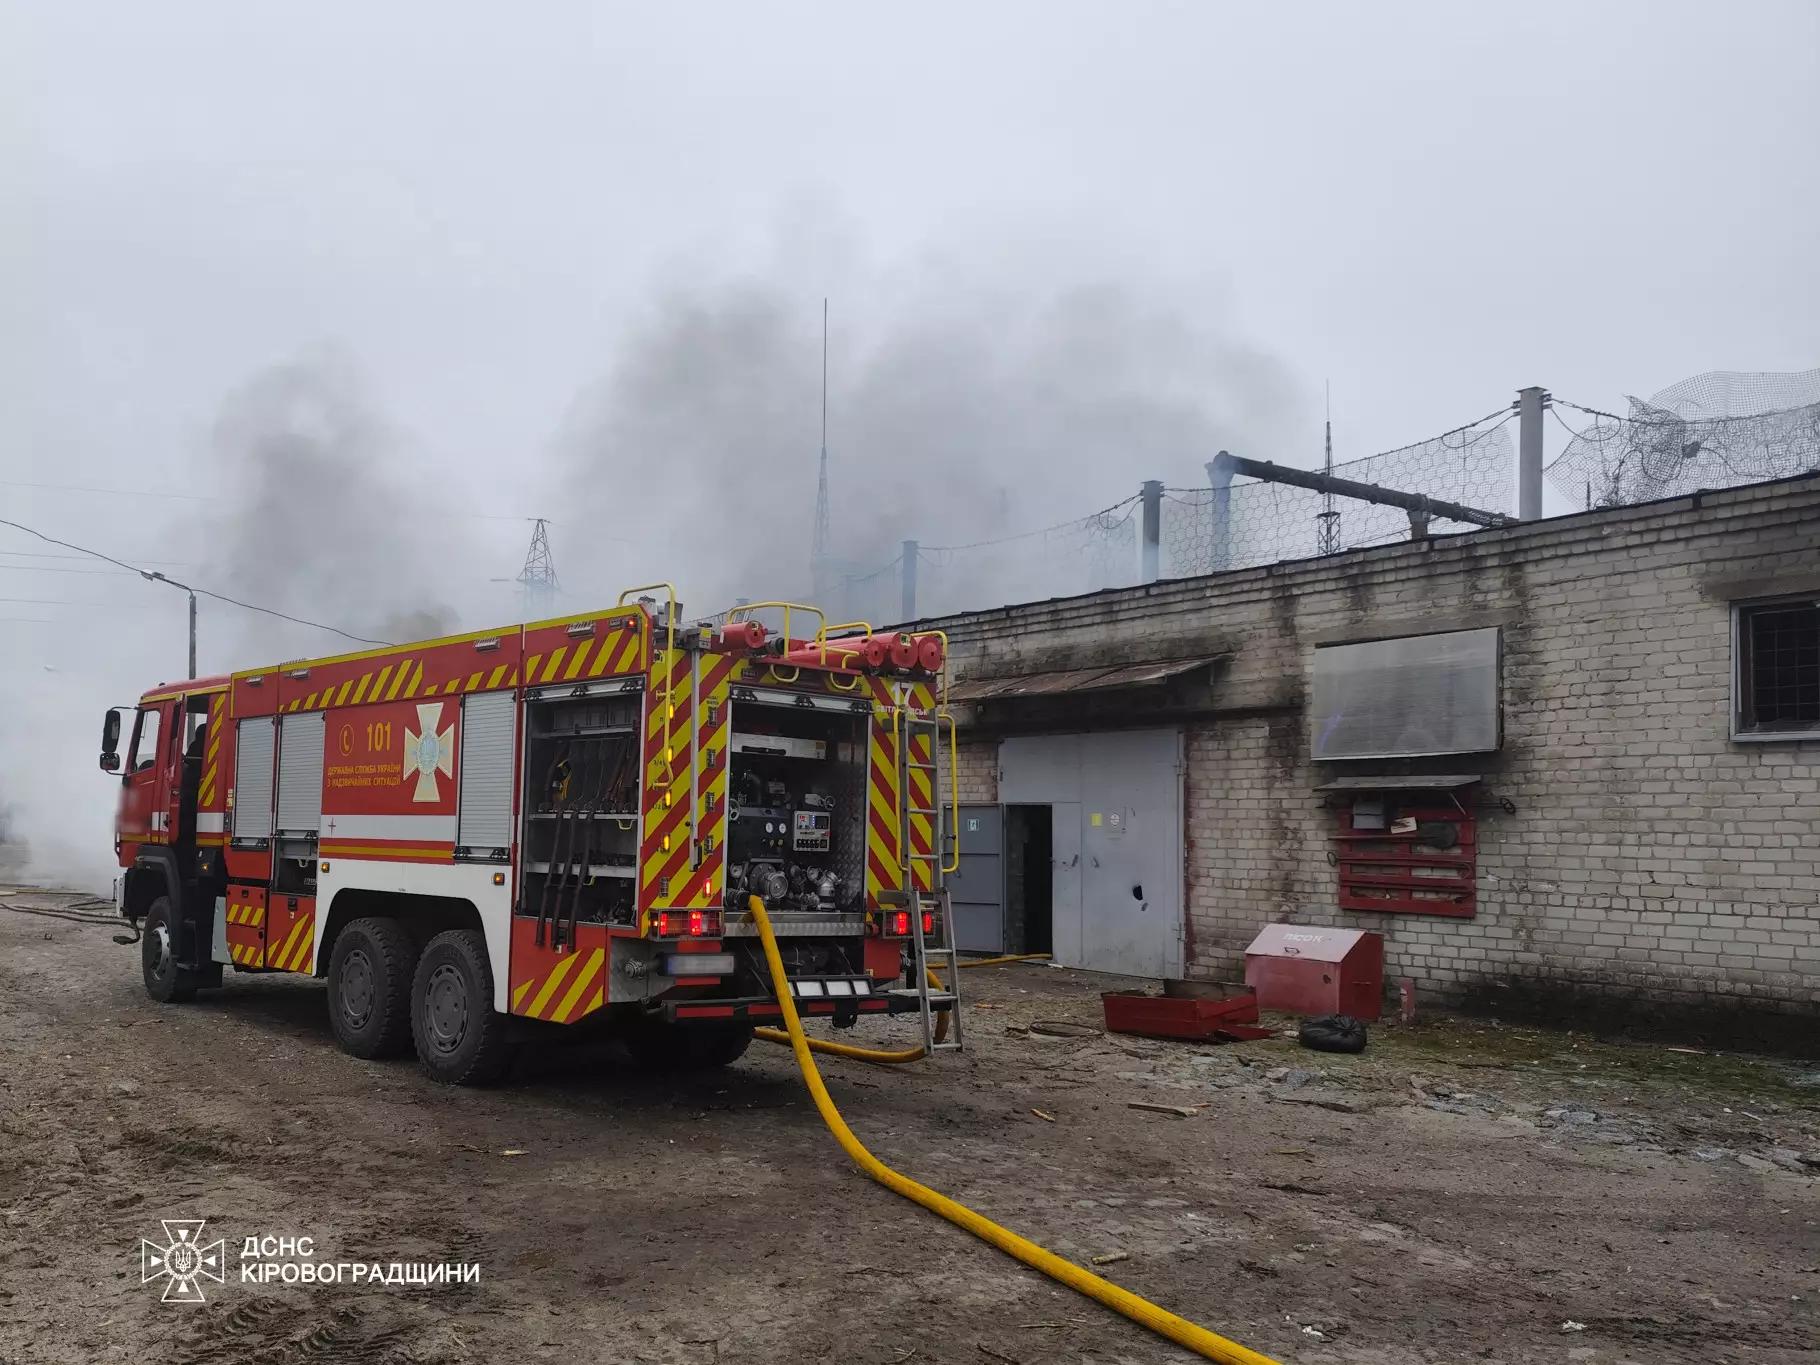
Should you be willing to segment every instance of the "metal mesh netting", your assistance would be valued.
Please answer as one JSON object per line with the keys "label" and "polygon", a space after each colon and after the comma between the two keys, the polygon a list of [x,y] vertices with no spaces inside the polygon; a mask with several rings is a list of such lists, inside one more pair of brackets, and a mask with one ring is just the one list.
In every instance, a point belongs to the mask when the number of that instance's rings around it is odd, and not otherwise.
{"label": "metal mesh netting", "polygon": [[1566,448],[1546,469],[1549,480],[1578,506],[1610,507],[1790,476],[1820,469],[1820,369],[1784,374],[1711,373],[1680,382],[1646,401],[1631,397],[1626,417],[1555,399],[1554,403],[1588,415],[1590,423],[1576,432],[1555,414],[1573,436]]}
{"label": "metal mesh netting", "polygon": [[[1161,570],[1164,577],[1178,577],[1307,557],[1404,538],[1411,534],[1408,516],[1403,510],[1274,483],[1237,479],[1231,485],[1225,521],[1229,529],[1223,545],[1218,533],[1220,493],[1213,489],[1166,489],[1161,512]],[[1454,502],[1485,511],[1501,511],[1510,506],[1515,453],[1505,425],[1513,414],[1502,408],[1474,424],[1419,443],[1333,466],[1334,476]],[[1436,518],[1429,524],[1431,534],[1467,530],[1472,527]]]}
{"label": "metal mesh netting", "polygon": [[[1237,478],[1224,495],[1211,488],[1164,490],[1160,507],[1159,566],[1162,577],[1180,577],[1312,556],[1407,537],[1411,526],[1404,510],[1272,483]],[[1018,536],[959,546],[922,546],[916,558],[915,615],[930,616],[1126,586],[1140,581],[1141,496],[1134,496],[1086,517]],[[1510,505],[1515,451],[1505,426],[1515,414],[1502,407],[1477,421],[1429,440],[1333,466],[1334,475],[1494,512]],[[887,564],[833,575],[832,609],[843,617],[888,624],[904,617],[902,555]],[[1436,517],[1429,525],[1431,534],[1471,528]],[[1225,536],[1220,535],[1222,495],[1225,499]]]}
{"label": "metal mesh netting", "polygon": [[[916,606],[918,615],[933,615],[1087,592],[1134,583],[1137,578],[1137,495],[1088,516],[1022,535],[958,546],[920,546],[916,566]],[[893,622],[902,616],[902,555],[890,563],[862,575],[842,574],[838,596],[842,615],[877,622]]]}

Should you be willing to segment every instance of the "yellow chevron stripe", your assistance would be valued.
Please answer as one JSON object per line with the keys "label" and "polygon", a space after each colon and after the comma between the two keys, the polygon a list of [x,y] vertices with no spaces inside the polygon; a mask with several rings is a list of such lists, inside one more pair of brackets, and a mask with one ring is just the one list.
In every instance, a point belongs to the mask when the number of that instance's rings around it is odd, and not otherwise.
{"label": "yellow chevron stripe", "polygon": [[533,654],[525,663],[523,670],[523,677],[527,685],[533,682],[539,664],[543,657],[541,654]]}
{"label": "yellow chevron stripe", "polygon": [[512,997],[512,1007],[515,1011],[519,1010],[523,997],[534,983],[534,978],[522,982],[514,989]]}
{"label": "yellow chevron stripe", "polygon": [[486,685],[490,689],[499,687],[505,675],[508,665],[500,664],[494,668]]}
{"label": "yellow chevron stripe", "polygon": [[385,699],[387,682],[394,670],[393,665],[387,664],[379,670],[374,683],[372,692],[369,699],[373,701]]}
{"label": "yellow chevron stripe", "polygon": [[585,968],[554,1011],[552,1018],[559,1022],[567,1022],[576,1005],[598,973],[604,958],[604,951],[596,948],[589,957]]}
{"label": "yellow chevron stripe", "polygon": [[340,706],[346,703],[354,686],[354,679],[350,678],[343,683],[337,694],[334,705]]}
{"label": "yellow chevron stripe", "polygon": [[424,694],[426,697],[436,695],[438,690],[438,684],[432,684],[425,689]]}
{"label": "yellow chevron stripe", "polygon": [[302,917],[295,922],[281,947],[273,959],[273,965],[282,970],[288,969],[288,958],[309,922],[308,917]]}
{"label": "yellow chevron stripe", "polygon": [[564,644],[557,647],[549,657],[540,681],[546,683],[553,681],[558,670],[561,666],[563,660],[568,651],[568,646]]}
{"label": "yellow chevron stripe", "polygon": [[534,1017],[543,1017],[542,1012],[548,1001],[578,960],[576,954],[569,954],[562,959],[548,977],[528,1008],[527,1013]]}
{"label": "yellow chevron stripe", "polygon": [[469,691],[473,691],[478,687],[482,675],[480,671],[476,671],[469,677],[464,690]]}
{"label": "yellow chevron stripe", "polygon": [[422,681],[424,671],[422,663],[418,662],[415,666],[410,679],[403,692],[403,697],[408,700],[415,695]]}
{"label": "yellow chevron stripe", "polygon": [[364,698],[368,687],[374,675],[369,671],[359,678],[349,704],[360,704]]}
{"label": "yellow chevron stripe", "polygon": [[386,693],[385,700],[390,701],[396,699],[401,689],[409,678],[414,661],[407,656],[394,669],[390,687]]}
{"label": "yellow chevron stripe", "polygon": [[571,680],[577,678],[596,642],[593,636],[583,639],[576,649],[563,676],[565,680]]}

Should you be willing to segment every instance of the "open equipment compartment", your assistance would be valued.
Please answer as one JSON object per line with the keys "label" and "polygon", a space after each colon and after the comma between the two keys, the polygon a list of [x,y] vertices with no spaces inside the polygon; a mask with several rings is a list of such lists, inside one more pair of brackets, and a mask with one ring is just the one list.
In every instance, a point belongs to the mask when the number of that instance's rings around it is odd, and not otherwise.
{"label": "open equipment compartment", "polygon": [[727,936],[756,934],[742,911],[747,894],[764,895],[777,933],[864,936],[868,751],[871,702],[825,699],[814,705],[749,696],[734,701],[730,716],[727,846]]}
{"label": "open equipment compartment", "polygon": [[634,924],[639,834],[639,762],[642,694],[630,694],[526,701],[522,848],[524,852],[516,914],[569,923]]}

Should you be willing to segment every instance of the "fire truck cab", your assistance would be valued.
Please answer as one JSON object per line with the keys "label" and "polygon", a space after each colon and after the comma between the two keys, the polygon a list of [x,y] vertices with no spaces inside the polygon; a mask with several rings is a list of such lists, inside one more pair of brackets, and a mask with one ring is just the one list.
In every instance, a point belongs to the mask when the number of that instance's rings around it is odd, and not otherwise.
{"label": "fire truck cab", "polygon": [[659,584],[600,612],[159,686],[105,721],[100,766],[120,779],[118,909],[138,930],[145,987],[155,1001],[176,1002],[221,983],[223,970],[325,977],[331,1027],[344,1050],[368,1058],[412,1049],[433,1079],[476,1084],[499,1076],[514,1046],[571,1026],[610,1029],[651,1065],[722,1066],[744,1053],[755,1024],[781,1015],[748,899],[764,901],[799,1011],[849,1026],[867,1014],[917,1012],[932,1050],[958,997],[929,985],[932,957],[953,965],[942,879],[952,860],[953,764],[936,761],[955,736],[943,699],[946,642],[938,635],[878,634],[862,623],[830,627],[816,609],[781,603],[743,607],[725,619],[684,625],[672,589]]}

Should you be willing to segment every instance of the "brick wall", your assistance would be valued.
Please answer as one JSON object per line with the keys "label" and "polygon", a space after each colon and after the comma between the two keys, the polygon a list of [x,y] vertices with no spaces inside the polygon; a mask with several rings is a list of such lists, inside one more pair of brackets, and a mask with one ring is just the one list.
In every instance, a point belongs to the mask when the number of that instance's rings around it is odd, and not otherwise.
{"label": "brick wall", "polygon": [[[1277,918],[1368,927],[1386,935],[1388,975],[1413,977],[1428,994],[1504,998],[1549,991],[1686,1005],[1814,1011],[1820,994],[1820,742],[1739,743],[1730,739],[1731,602],[1783,592],[1820,593],[1820,480],[1812,477],[1656,504],[946,619],[958,678],[1199,655],[1225,656],[1209,683],[1143,703],[1143,724],[1167,714],[1187,729],[1185,881],[1191,973],[1230,977],[1258,924]],[[1479,910],[1474,920],[1338,912],[1328,851],[1336,814],[1313,788],[1331,775],[1389,767],[1311,763],[1304,693],[1316,645],[1478,626],[1502,628],[1504,745],[1497,754],[1405,765],[1415,771],[1479,771]],[[1022,728],[1077,729],[1109,723],[1104,707],[1073,721],[1051,709],[1035,722],[1006,707],[971,715],[961,762],[965,800],[996,800],[995,734]]]}

